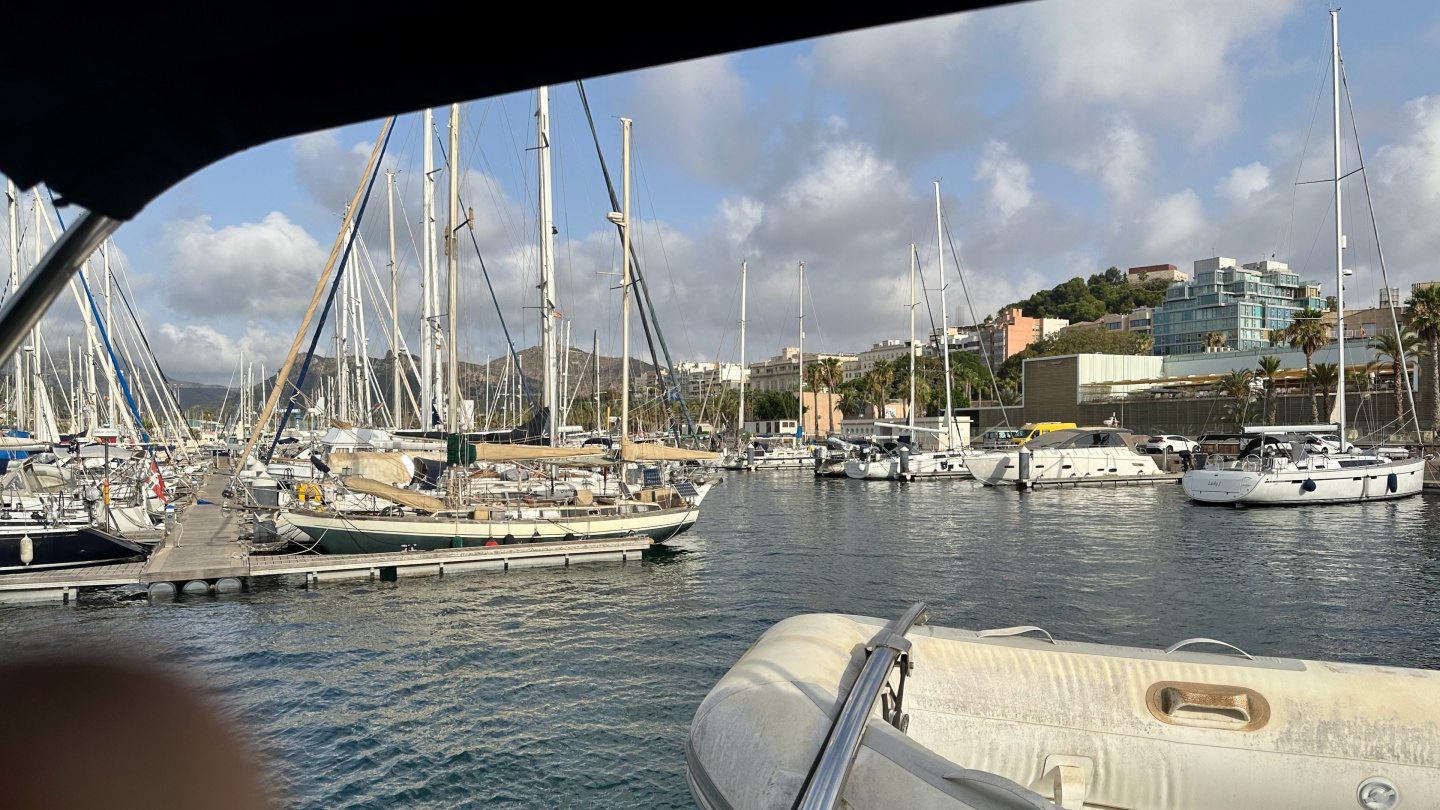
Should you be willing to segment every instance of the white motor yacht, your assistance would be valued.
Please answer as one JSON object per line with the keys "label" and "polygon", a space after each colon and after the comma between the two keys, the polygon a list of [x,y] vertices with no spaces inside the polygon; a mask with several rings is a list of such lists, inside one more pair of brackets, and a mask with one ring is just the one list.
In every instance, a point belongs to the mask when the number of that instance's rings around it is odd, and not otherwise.
{"label": "white motor yacht", "polygon": [[1140,438],[1124,428],[1078,428],[1053,431],[1012,450],[991,452],[967,456],[965,462],[971,474],[982,483],[991,486],[1021,481],[1061,482],[1070,480],[1142,478],[1159,475],[1163,472],[1156,464],[1153,456],[1135,450]]}

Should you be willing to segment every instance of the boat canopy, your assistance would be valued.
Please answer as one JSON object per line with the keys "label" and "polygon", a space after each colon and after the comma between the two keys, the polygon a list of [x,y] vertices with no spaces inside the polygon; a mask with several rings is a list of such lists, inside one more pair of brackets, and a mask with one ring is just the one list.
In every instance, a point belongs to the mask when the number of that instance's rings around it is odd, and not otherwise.
{"label": "boat canopy", "polygon": [[353,476],[345,481],[345,487],[354,492],[371,495],[405,506],[432,513],[440,512],[446,509],[444,502],[439,499],[360,476]]}

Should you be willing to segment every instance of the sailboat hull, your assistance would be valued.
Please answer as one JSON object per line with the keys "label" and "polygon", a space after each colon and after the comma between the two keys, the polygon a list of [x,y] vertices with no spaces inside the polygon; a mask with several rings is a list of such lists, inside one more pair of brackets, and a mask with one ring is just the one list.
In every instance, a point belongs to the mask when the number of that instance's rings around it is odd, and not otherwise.
{"label": "sailboat hull", "polygon": [[1346,503],[1403,498],[1420,493],[1423,488],[1425,459],[1413,459],[1365,466],[1340,466],[1328,469],[1295,469],[1265,470],[1262,465],[1238,465],[1232,468],[1193,470],[1185,474],[1182,484],[1187,495],[1196,502],[1211,504],[1276,505],[1300,505]]}
{"label": "sailboat hull", "polygon": [[[121,562],[143,558],[147,552],[143,547],[110,534],[87,527],[83,528],[62,526],[50,528],[38,527],[22,531],[10,530],[0,536],[0,574]],[[29,562],[24,561],[24,537],[29,537]]]}
{"label": "sailboat hull", "polygon": [[698,518],[698,508],[691,507],[583,517],[545,517],[542,510],[526,510],[543,513],[537,516],[508,520],[490,520],[342,515],[332,511],[293,510],[285,515],[288,523],[302,532],[329,554],[385,553],[405,549],[426,550],[514,543],[545,542],[586,539],[609,539],[637,535],[647,536],[659,545],[688,530]]}

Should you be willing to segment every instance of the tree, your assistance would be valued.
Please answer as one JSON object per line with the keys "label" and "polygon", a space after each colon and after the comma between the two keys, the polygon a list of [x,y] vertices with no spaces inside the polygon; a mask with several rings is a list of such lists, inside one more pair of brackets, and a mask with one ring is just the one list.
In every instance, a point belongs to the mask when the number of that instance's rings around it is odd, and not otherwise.
{"label": "tree", "polygon": [[1329,363],[1320,363],[1308,372],[1312,386],[1318,389],[1321,397],[1322,404],[1321,408],[1327,419],[1331,409],[1330,395],[1336,388],[1339,383],[1340,376],[1337,364]]}
{"label": "tree", "polygon": [[1276,420],[1274,390],[1276,377],[1282,365],[1280,358],[1273,356],[1262,356],[1257,362],[1257,374],[1263,377],[1265,382],[1264,395],[1263,418],[1267,424],[1274,424]]}
{"label": "tree", "polygon": [[1432,285],[1415,290],[1408,305],[1408,313],[1411,319],[1411,326],[1420,338],[1427,343],[1430,362],[1430,381],[1432,401],[1432,431],[1440,431],[1440,286]]}
{"label": "tree", "polygon": [[778,420],[787,419],[791,416],[790,405],[792,401],[786,393],[772,390],[758,391],[751,397],[748,404],[754,421]]}
{"label": "tree", "polygon": [[890,395],[890,386],[895,376],[892,365],[886,361],[877,361],[872,371],[865,375],[863,389],[867,400],[874,406],[877,419],[884,418],[884,407]]}
{"label": "tree", "polygon": [[1210,332],[1205,335],[1205,347],[1211,349],[1217,349],[1224,348],[1228,341],[1228,334],[1224,332]]}
{"label": "tree", "polygon": [[[826,389],[832,396],[843,381],[844,374],[842,361],[837,358],[823,358],[818,365],[823,371],[821,378]],[[826,408],[829,429],[828,434],[834,434],[834,406]]]}
{"label": "tree", "polygon": [[1370,343],[1377,359],[1386,361],[1392,371],[1395,400],[1395,421],[1397,431],[1404,426],[1404,417],[1405,392],[1409,390],[1408,373],[1403,360],[1418,359],[1424,352],[1420,344],[1420,338],[1410,328],[1402,326],[1399,334],[1391,333],[1379,335]]}
{"label": "tree", "polygon": [[[1306,378],[1308,387],[1314,353],[1330,343],[1330,326],[1322,322],[1323,312],[1307,307],[1295,314],[1290,325],[1278,331],[1278,337],[1293,347],[1304,352],[1306,359]],[[1319,415],[1312,390],[1306,393],[1310,397],[1312,421],[1319,422]]]}

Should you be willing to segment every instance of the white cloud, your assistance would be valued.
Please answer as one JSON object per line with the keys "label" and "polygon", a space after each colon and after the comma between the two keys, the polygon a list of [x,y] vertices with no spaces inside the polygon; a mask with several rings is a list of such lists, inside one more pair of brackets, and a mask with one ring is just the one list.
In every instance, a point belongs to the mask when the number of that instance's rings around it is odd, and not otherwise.
{"label": "white cloud", "polygon": [[1269,188],[1271,183],[1271,174],[1268,167],[1258,161],[1241,167],[1236,167],[1214,187],[1217,194],[1233,202],[1242,202]]}
{"label": "white cloud", "polygon": [[1030,205],[1034,195],[1031,187],[1033,179],[1029,166],[1015,156],[1009,144],[998,141],[991,141],[987,145],[976,167],[974,178],[989,185],[988,197],[990,205],[997,211],[1002,221],[1008,221],[1014,214]]}
{"label": "white cloud", "polygon": [[1164,197],[1154,202],[1146,221],[1148,235],[1144,243],[1144,249],[1147,256],[1199,255],[1201,248],[1197,240],[1204,232],[1206,221],[1203,206],[1197,194],[1190,188],[1181,192]]}
{"label": "white cloud", "polygon": [[760,138],[747,130],[758,125],[758,121],[747,115],[745,83],[734,69],[735,56],[719,56],[685,62],[640,72],[636,77],[635,96],[638,109],[636,142],[656,152],[697,177],[724,182],[732,182],[744,176],[754,165],[760,154]]}
{"label": "white cloud", "polygon": [[286,318],[303,313],[328,254],[304,229],[279,212],[273,212],[258,223],[245,223],[214,230],[207,216],[168,222],[162,236],[161,252],[168,258],[170,282],[165,291],[166,303],[175,311],[198,317],[221,315],[234,318]]}
{"label": "white cloud", "polygon": [[268,376],[273,376],[283,362],[292,338],[270,333],[260,325],[250,323],[238,339],[222,333],[211,326],[202,324],[181,325],[164,323],[150,336],[151,344],[161,365],[172,379],[220,384],[226,383],[239,366],[242,356],[247,364],[253,363],[257,379],[263,366]]}

